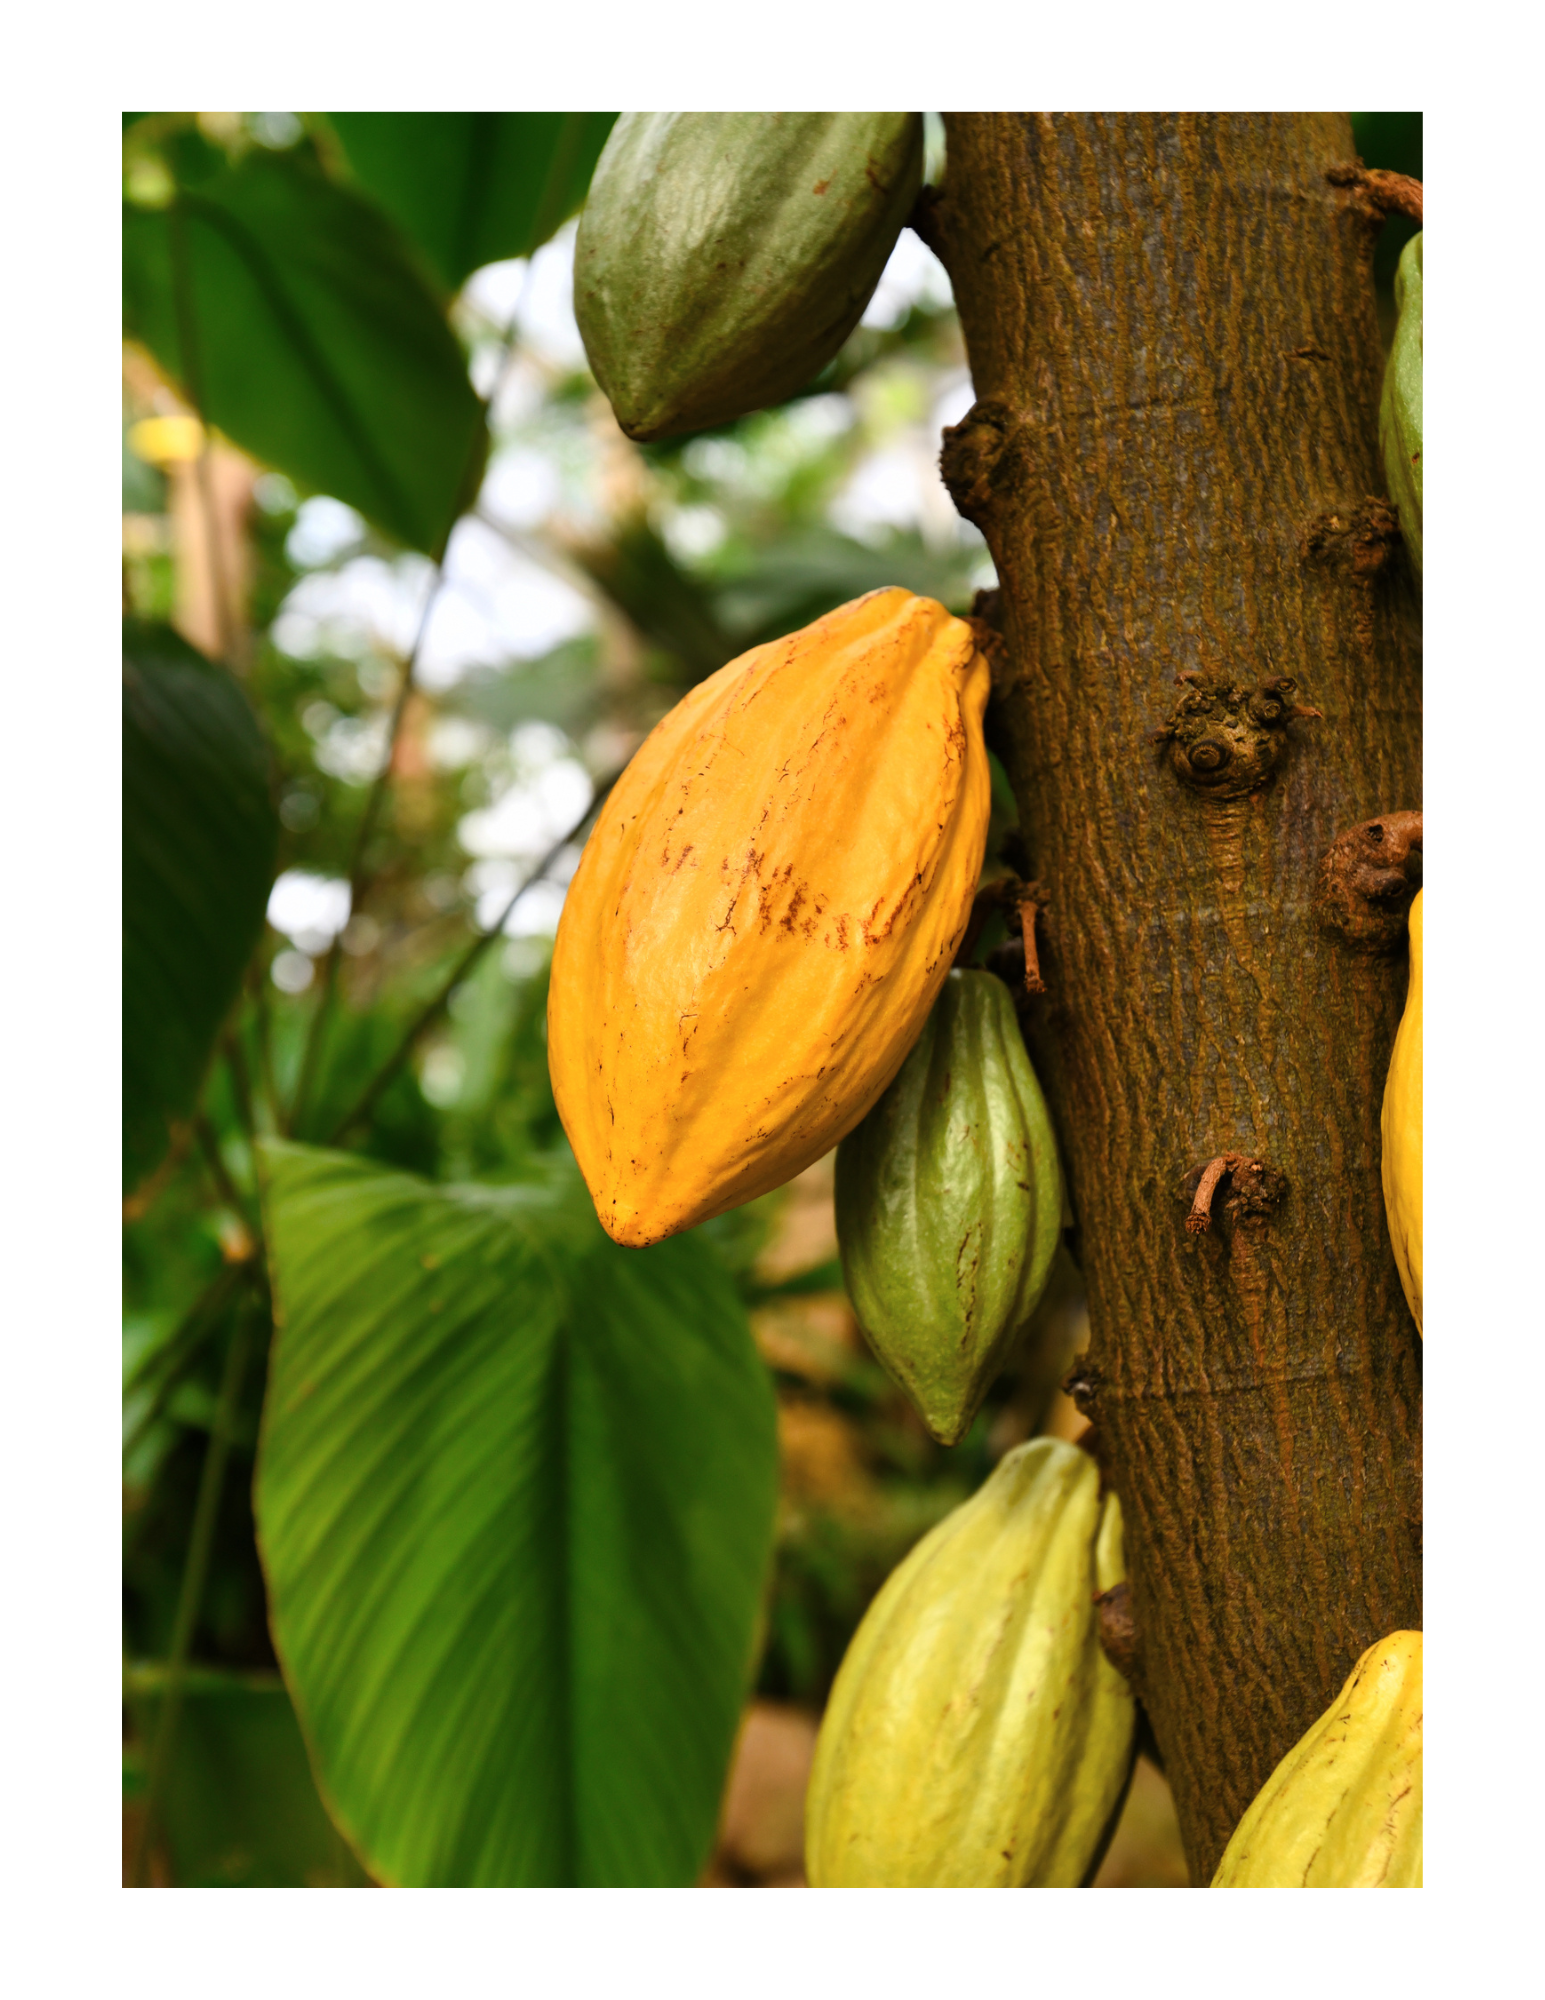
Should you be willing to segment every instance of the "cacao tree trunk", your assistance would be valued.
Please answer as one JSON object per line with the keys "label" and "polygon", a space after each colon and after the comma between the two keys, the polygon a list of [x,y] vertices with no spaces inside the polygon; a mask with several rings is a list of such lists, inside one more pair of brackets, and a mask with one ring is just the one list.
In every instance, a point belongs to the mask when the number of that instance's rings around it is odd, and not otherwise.
{"label": "cacao tree trunk", "polygon": [[[1050,904],[1040,932],[1046,996],[1027,1003],[1027,1035],[1052,1102],[1069,1172],[1093,1335],[1081,1390],[1127,1522],[1136,1681],[1172,1782],[1193,1880],[1207,1883],[1235,1822],[1280,1757],[1332,1700],[1361,1650],[1391,1630],[1420,1626],[1420,1344],[1399,1284],[1382,1210],[1379,1119],[1384,1076],[1407,981],[1403,920],[1333,929],[1316,894],[1331,841],[1359,822],[1419,805],[1420,598],[1383,491],[1376,433],[1381,354],[1370,265],[1379,214],[1353,178],[1327,175],[1355,158],[1345,116],[1067,116],[951,115],[944,187],[918,219],[952,276],[978,401],[945,442],[943,470],[960,509],[982,527],[1000,576],[993,730],[1017,795],[1028,866]],[[1204,1234],[1185,1225],[1202,1166],[1220,1155],[1240,1156],[1218,1187]]]}

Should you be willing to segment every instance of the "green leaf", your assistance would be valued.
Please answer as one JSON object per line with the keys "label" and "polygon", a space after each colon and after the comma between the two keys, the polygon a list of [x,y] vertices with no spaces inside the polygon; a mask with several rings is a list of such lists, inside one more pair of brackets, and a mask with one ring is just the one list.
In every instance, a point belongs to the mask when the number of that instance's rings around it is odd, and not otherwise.
{"label": "green leaf", "polygon": [[630,1252],[605,1238],[569,1162],[534,1185],[440,1188],[350,1157],[271,1141],[262,1148],[278,1326],[257,1473],[257,1512],[275,1640],[325,1797],[372,1874],[389,1883],[435,1885],[690,1884],[706,1860],[748,1673],[773,1524],[776,1466],[772,1394],[729,1277],[708,1248],[689,1236]]}
{"label": "green leaf", "polygon": [[[288,1696],[277,1676],[194,1669],[186,1676],[175,1746],[160,1819],[177,1886],[259,1887],[368,1886],[367,1877],[328,1818],[313,1782],[303,1741]],[[167,1678],[161,1665],[131,1667],[125,1675],[125,1701],[143,1745],[152,1742]]]}
{"label": "green leaf", "polygon": [[823,529],[786,534],[716,578],[714,599],[721,624],[735,634],[736,650],[760,643],[807,624],[840,605],[883,585],[900,584],[964,614],[973,596],[972,577],[983,559],[981,547],[929,548],[916,533],[897,532],[873,547]]}
{"label": "green leaf", "polygon": [[486,263],[531,255],[582,202],[616,113],[419,113],[332,113],[330,119],[357,177],[423,251],[446,289],[456,290],[470,272]]}
{"label": "green leaf", "polygon": [[123,1068],[125,1188],[133,1187],[165,1153],[171,1123],[191,1116],[215,1036],[238,991],[241,975],[261,933],[277,850],[278,823],[270,793],[268,752],[253,712],[239,684],[165,627],[126,620],[123,633]]}
{"label": "green leaf", "polygon": [[441,307],[409,251],[373,202],[326,179],[306,151],[255,152],[190,186],[184,179],[169,207],[124,209],[123,253],[126,329],[150,348],[206,419],[255,456],[306,486],[346,501],[398,540],[437,556],[480,474],[487,446],[483,411]]}

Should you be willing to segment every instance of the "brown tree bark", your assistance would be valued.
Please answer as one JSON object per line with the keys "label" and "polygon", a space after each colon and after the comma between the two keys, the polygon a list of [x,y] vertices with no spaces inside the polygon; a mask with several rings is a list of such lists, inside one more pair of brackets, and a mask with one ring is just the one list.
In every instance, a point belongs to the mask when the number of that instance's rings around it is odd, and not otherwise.
{"label": "brown tree bark", "polygon": [[[1370,264],[1381,211],[1356,178],[1331,173],[1355,158],[1346,117],[952,115],[944,189],[918,219],[951,272],[978,402],[946,440],[942,468],[960,509],[983,528],[1000,577],[993,727],[1020,806],[1024,871],[1040,880],[1043,996],[1026,1003],[1027,1033],[1055,1111],[1071,1182],[1093,1334],[1082,1390],[1126,1518],[1138,1684],[1173,1784],[1193,1879],[1206,1883],[1239,1816],[1280,1757],[1332,1700],[1361,1650],[1392,1630],[1420,1626],[1420,1347],[1389,1248],[1379,1176],[1381,1090],[1406,986],[1402,879],[1370,871],[1387,922],[1334,929],[1318,889],[1326,850],[1353,824],[1419,805],[1419,594],[1386,501],[1376,438],[1381,355]],[[1185,1226],[1204,1165],[1220,1155],[1239,1156],[1217,1186],[1206,1231]]]}

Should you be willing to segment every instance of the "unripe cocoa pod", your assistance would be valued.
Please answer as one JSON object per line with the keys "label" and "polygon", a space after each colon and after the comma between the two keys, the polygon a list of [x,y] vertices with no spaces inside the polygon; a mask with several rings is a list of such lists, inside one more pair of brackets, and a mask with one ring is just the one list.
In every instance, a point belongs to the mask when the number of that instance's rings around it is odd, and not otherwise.
{"label": "unripe cocoa pod", "polygon": [[901,1066],[947,973],[969,917],[986,840],[990,783],[981,727],[990,674],[970,626],[933,601],[893,587],[868,594],[789,637],[754,649],[700,684],[652,731],[615,787],[586,846],[557,930],[548,1005],[549,1063],[558,1110],[605,1229],[622,1244],[646,1245],[777,1187],[824,1154],[861,1119]]}
{"label": "unripe cocoa pod", "polygon": [[1100,1647],[1094,1597],[1124,1578],[1119,1505],[1113,1494],[1100,1499],[1098,1471],[1089,1456],[1059,1439],[1037,1438],[1007,1454],[977,1494],[927,1534],[889,1578],[867,1612],[839,1669],[820,1731],[806,1803],[806,1872],[812,1887],[1078,1886],[1095,1860],[1130,1773],[1136,1716],[1132,1692]]}
{"label": "unripe cocoa pod", "polygon": [[806,386],[836,353],[863,313],[917,195],[922,176],[923,130],[919,113],[696,113],[624,113],[613,128],[595,171],[575,242],[574,311],[593,371],[628,436],[647,441],[720,424],[784,400]]}
{"label": "unripe cocoa pod", "polygon": [[1406,246],[1400,258],[1395,283],[1397,325],[1383,380],[1379,424],[1381,446],[1390,496],[1397,509],[1402,533],[1418,576],[1422,569],[1422,236],[1419,232]]}
{"label": "unripe cocoa pod", "polygon": [[1422,1633],[1400,1630],[1369,1648],[1361,1657],[1334,1704],[1281,1761],[1242,1818],[1222,1857],[1212,1887],[1422,1887]]}
{"label": "unripe cocoa pod", "polygon": [[837,1150],[836,1221],[845,1284],[861,1326],[878,1358],[906,1393],[934,1436],[945,1444],[958,1443],[1042,1294],[1060,1236],[1064,1186],[1054,1133],[1006,985],[989,971],[951,971],[910,1054],[883,1096]]}
{"label": "unripe cocoa pod", "polygon": [[1422,891],[1417,892],[1409,915],[1410,969],[1407,1001],[1392,1050],[1383,1101],[1381,1169],[1388,1225],[1401,1282],[1420,1335],[1422,1328]]}

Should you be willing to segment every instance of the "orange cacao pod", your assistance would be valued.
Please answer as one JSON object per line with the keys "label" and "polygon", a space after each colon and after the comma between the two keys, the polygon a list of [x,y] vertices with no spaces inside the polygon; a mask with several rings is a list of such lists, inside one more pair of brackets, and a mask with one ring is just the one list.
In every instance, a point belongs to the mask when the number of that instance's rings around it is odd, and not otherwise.
{"label": "orange cacao pod", "polygon": [[557,931],[548,1008],[549,1062],[559,1112],[604,1227],[622,1244],[650,1244],[777,1187],[824,1154],[862,1118],[902,1065],[946,976],[968,918],[984,851],[991,790],[981,727],[990,675],[970,625],[931,600],[891,587],[853,601],[787,638],[753,649],[697,686],[653,731],[619,780],[587,844]]}

